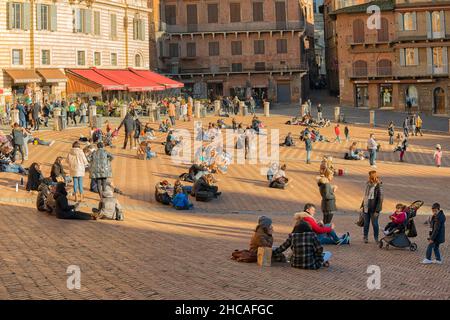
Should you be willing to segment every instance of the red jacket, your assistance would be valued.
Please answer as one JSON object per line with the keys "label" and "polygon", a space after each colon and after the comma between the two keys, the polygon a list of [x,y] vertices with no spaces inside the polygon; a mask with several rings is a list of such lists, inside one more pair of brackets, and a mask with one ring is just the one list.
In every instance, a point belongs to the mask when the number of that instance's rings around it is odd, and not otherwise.
{"label": "red jacket", "polygon": [[338,137],[340,134],[340,127],[335,127],[335,133]]}
{"label": "red jacket", "polygon": [[400,225],[404,223],[407,217],[407,216],[406,212],[399,212],[401,213],[394,212],[391,216],[393,222],[396,224]]}
{"label": "red jacket", "polygon": [[332,230],[332,228],[319,225],[315,220],[313,217],[304,217],[303,220],[307,222],[311,227],[313,231],[317,234],[319,234],[330,233]]}

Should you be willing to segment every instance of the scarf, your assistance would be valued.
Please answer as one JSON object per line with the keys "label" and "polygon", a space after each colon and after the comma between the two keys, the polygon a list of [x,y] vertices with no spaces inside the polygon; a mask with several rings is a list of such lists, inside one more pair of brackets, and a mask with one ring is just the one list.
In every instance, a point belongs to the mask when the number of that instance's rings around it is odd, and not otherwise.
{"label": "scarf", "polygon": [[373,200],[375,195],[374,196],[376,184],[372,184],[368,183],[366,187],[363,203],[365,212],[368,212],[368,206],[369,200]]}

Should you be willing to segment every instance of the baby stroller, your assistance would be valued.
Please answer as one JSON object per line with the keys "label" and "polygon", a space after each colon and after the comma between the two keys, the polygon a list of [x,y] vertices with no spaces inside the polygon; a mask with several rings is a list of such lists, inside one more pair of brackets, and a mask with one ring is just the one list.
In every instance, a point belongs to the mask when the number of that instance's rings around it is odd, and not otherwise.
{"label": "baby stroller", "polygon": [[417,211],[423,206],[424,202],[420,200],[413,202],[410,206],[406,208],[407,218],[402,226],[389,235],[383,238],[379,242],[379,248],[383,248],[384,245],[387,250],[391,246],[398,248],[408,248],[412,251],[417,251],[417,243],[411,242],[409,238],[413,238],[417,236],[416,228],[414,223],[414,219],[417,215]]}

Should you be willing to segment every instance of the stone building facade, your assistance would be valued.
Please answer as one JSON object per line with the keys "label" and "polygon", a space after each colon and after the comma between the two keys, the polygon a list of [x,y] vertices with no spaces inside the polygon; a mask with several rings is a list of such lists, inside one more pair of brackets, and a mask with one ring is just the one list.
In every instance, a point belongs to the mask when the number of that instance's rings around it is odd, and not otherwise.
{"label": "stone building facade", "polygon": [[308,75],[309,63],[314,63],[314,38],[312,0],[295,0],[273,1],[269,0],[247,1],[226,0],[216,1],[196,1],[164,0],[159,3],[160,21],[157,33],[159,65],[160,71],[174,76],[181,80],[196,98],[212,98],[225,95],[236,95],[244,99],[252,94],[261,99],[267,99],[277,102],[298,102],[309,88],[309,80]]}
{"label": "stone building facade", "polygon": [[14,95],[18,97],[32,90],[37,96],[61,99],[65,94],[66,80],[64,74],[65,68],[83,68],[96,67],[104,69],[123,69],[129,67],[144,69],[149,69],[149,40],[148,23],[150,11],[147,0],[91,0],[87,1],[71,0],[9,0],[0,2],[0,104],[11,101]]}
{"label": "stone building facade", "polygon": [[[367,4],[354,6],[336,10],[330,14],[335,18],[338,49],[340,104],[364,108],[379,108],[420,111],[430,114],[449,114],[449,66],[448,48],[450,44],[450,1],[396,0],[374,1]],[[381,9],[380,29],[370,30],[367,25],[367,6],[377,4]]]}

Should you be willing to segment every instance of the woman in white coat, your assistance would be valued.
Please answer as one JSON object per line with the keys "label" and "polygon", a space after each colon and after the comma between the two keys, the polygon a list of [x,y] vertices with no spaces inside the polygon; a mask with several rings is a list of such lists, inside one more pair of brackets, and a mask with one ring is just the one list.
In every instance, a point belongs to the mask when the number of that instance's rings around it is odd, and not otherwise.
{"label": "woman in white coat", "polygon": [[71,150],[68,155],[67,160],[69,167],[70,176],[72,176],[73,180],[74,187],[75,201],[79,202],[83,201],[83,177],[85,176],[85,172],[86,168],[89,164],[84,152],[83,151],[80,146],[80,144],[77,140],[73,145]]}

